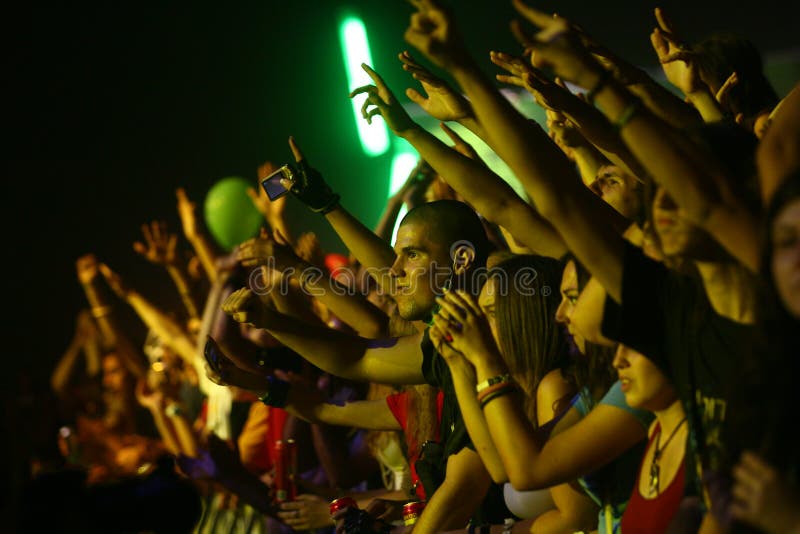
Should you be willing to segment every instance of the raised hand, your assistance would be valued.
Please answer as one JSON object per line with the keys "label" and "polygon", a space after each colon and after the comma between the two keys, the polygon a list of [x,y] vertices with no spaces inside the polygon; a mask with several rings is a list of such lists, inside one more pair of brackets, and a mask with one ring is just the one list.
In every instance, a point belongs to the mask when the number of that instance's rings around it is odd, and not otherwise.
{"label": "raised hand", "polygon": [[519,21],[512,22],[512,30],[531,52],[531,62],[536,68],[550,67],[562,78],[576,83],[584,87],[591,87],[601,75],[597,72],[602,68],[583,45],[578,31],[563,17],[551,15],[528,6],[520,0],[514,0],[513,5],[521,15],[540,29],[537,33],[529,36],[522,29]]}
{"label": "raised hand", "polygon": [[381,115],[389,128],[398,136],[402,136],[417,126],[411,119],[408,114],[395,97],[378,73],[366,64],[362,64],[362,68],[368,74],[375,84],[359,87],[350,93],[351,98],[361,94],[368,95],[362,107],[362,116],[370,124],[374,116]]}
{"label": "raised hand", "polygon": [[429,329],[429,335],[432,342],[437,351],[445,360],[448,364],[464,359],[464,355],[453,348],[448,341],[448,334],[445,332],[435,324]]}
{"label": "raised hand", "polygon": [[78,258],[76,262],[76,271],[79,282],[84,285],[87,285],[93,282],[97,277],[99,275],[98,262],[96,258],[93,254],[88,254]]}
{"label": "raised hand", "polygon": [[453,130],[443,122],[439,124],[444,133],[454,142],[453,149],[461,154],[473,160],[482,163],[485,167],[486,165],[472,146],[464,140]]}
{"label": "raised hand", "polygon": [[474,117],[471,106],[467,100],[442,79],[438,77],[417,62],[407,50],[397,56],[403,64],[403,69],[410,73],[415,80],[419,81],[426,95],[425,96],[415,89],[411,88],[406,89],[406,95],[409,99],[417,104],[430,115],[440,121],[457,121]]}
{"label": "raised hand", "polygon": [[143,407],[153,411],[159,411],[163,409],[165,405],[165,398],[163,392],[157,388],[151,389],[148,384],[148,379],[144,378],[140,378],[137,382],[135,390],[135,396],[138,403]]}
{"label": "raised hand", "polygon": [[229,295],[222,305],[222,310],[236,321],[240,323],[250,324],[258,328],[266,328],[268,324],[271,312],[250,289],[245,287],[238,290]]}
{"label": "raised hand", "polygon": [[130,288],[124,282],[120,275],[110,269],[110,267],[103,263],[99,263],[99,269],[111,289],[122,299],[126,299],[130,292]]}
{"label": "raised hand", "polygon": [[149,225],[145,224],[141,227],[145,242],[134,242],[133,247],[135,251],[153,264],[167,266],[172,266],[176,264],[177,260],[176,251],[177,239],[177,235],[169,233],[165,222],[153,222]]}
{"label": "raised hand", "polygon": [[669,82],[682,91],[686,96],[703,88],[703,83],[700,77],[698,68],[695,62],[695,54],[686,46],[682,42],[678,36],[672,23],[660,8],[655,8],[655,14],[659,27],[655,28],[651,34],[651,42]]}
{"label": "raised hand", "polygon": [[738,74],[734,71],[724,82],[715,95],[715,99],[721,106],[727,110],[730,110],[730,95],[731,91],[739,82]]}
{"label": "raised hand", "polygon": [[233,386],[262,395],[268,391],[269,385],[267,380],[263,374],[259,374],[241,369],[230,358],[223,354],[221,350],[214,340],[209,338],[209,343],[213,343],[215,347],[215,352],[217,359],[214,366],[207,362],[205,366],[205,372],[208,379],[214,383],[221,386]]}
{"label": "raised hand", "polygon": [[289,189],[291,193],[313,211],[317,213],[326,214],[337,206],[340,198],[338,194],[334,193],[318,171],[311,166],[303,154],[293,137],[289,137],[289,144],[298,166],[298,172],[293,182],[282,179],[281,183]]}
{"label": "raised hand", "polygon": [[184,188],[178,188],[176,191],[177,205],[177,209],[184,233],[185,237],[190,241],[194,239],[198,236],[198,228],[196,216],[196,204],[189,199]]}
{"label": "raised hand", "polygon": [[790,486],[776,469],[754,453],[745,452],[733,470],[734,477],[732,514],[736,518],[771,533],[786,532],[796,532],[800,525],[800,512],[797,505],[800,500],[797,489]]}
{"label": "raised hand", "polygon": [[236,252],[236,258],[244,267],[254,267],[260,265],[266,265],[270,262],[270,258],[274,258],[272,267],[281,270],[290,264],[293,258],[296,258],[289,248],[279,245],[269,236],[266,230],[262,229],[259,237],[252,238],[240,244]]}
{"label": "raised hand", "polygon": [[409,26],[404,35],[404,39],[422,53],[435,64],[446,69],[450,69],[469,60],[469,55],[464,45],[463,40],[453,22],[451,14],[434,0],[409,0],[417,10],[411,17]]}
{"label": "raised hand", "polygon": [[450,347],[462,354],[471,363],[477,366],[484,360],[498,354],[497,346],[492,334],[487,318],[478,305],[474,297],[461,290],[447,291],[443,297],[438,297],[437,302],[440,306],[440,310],[434,317],[434,324],[444,336]]}

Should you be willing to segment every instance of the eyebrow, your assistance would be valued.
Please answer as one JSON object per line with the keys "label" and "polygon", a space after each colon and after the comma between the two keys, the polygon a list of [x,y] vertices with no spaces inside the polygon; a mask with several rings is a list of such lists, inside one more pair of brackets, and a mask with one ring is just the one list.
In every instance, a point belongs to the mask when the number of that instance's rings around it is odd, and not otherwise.
{"label": "eyebrow", "polygon": [[412,251],[419,252],[427,253],[427,249],[421,246],[415,245],[409,245],[411,246],[406,246],[400,249],[402,253],[407,253]]}

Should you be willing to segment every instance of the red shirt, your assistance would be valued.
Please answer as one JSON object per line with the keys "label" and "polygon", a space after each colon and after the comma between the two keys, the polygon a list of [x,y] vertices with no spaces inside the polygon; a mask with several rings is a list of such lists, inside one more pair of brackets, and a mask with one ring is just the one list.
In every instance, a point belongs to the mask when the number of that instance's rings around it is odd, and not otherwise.
{"label": "red shirt", "polygon": [[[684,495],[685,471],[685,462],[681,462],[679,469],[669,486],[662,491],[655,499],[644,499],[639,490],[639,480],[637,480],[621,521],[621,531],[625,534],[659,534],[665,532],[679,509],[681,501]],[[653,441],[660,432],[660,427],[657,422],[647,446],[648,451],[653,445]],[[649,473],[649,466],[645,467],[642,463],[638,473]]]}
{"label": "red shirt", "polygon": [[[408,410],[407,412],[408,398],[408,392],[404,391],[387,397],[386,401],[394,416],[403,429],[408,451],[415,451],[409,459],[411,474],[412,484],[416,486],[416,492],[420,500],[426,500],[424,489],[417,474],[415,463],[419,456],[420,444],[414,442],[414,436],[407,432]],[[439,440],[439,430],[438,425],[440,425],[442,416],[443,394],[441,390],[437,394],[437,426],[435,439]]]}

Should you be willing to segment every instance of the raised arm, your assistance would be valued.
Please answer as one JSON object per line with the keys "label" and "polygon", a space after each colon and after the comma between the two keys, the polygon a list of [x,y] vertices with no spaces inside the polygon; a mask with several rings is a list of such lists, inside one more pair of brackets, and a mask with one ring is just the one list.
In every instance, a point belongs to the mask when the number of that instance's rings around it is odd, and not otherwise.
{"label": "raised arm", "polygon": [[178,291],[185,308],[190,319],[199,319],[198,309],[185,269],[178,260],[176,253],[177,235],[169,233],[165,222],[152,222],[149,226],[146,224],[142,225],[142,230],[144,242],[134,242],[133,247],[136,252],[153,264],[163,266],[167,271]]}
{"label": "raised arm", "polygon": [[[560,257],[566,250],[562,240],[545,219],[519,197],[507,183],[481,163],[465,156],[450,148],[411,120],[379,75],[369,67],[364,65],[365,70],[376,84],[356,89],[350,96],[362,93],[368,94],[363,111],[366,120],[371,121],[373,116],[380,115],[394,133],[410,142],[427,162],[482,215],[490,221],[507,229],[528,247],[543,255]],[[450,129],[443,124],[443,128],[448,135],[454,135]]]}
{"label": "raised arm", "polygon": [[196,214],[196,205],[188,197],[184,188],[178,188],[176,191],[178,213],[180,218],[185,236],[194,249],[210,282],[214,282],[218,276],[218,271],[215,264],[217,255],[212,244],[208,238],[201,230],[197,221]]}
{"label": "raised arm", "polygon": [[[265,280],[269,280],[269,295],[278,306],[279,311],[293,316],[279,305],[288,297],[287,293],[299,293],[300,290],[307,295],[315,298],[356,331],[359,336],[372,339],[386,336],[388,329],[389,317],[360,294],[353,294],[345,287],[340,284],[321,268],[302,259],[288,247],[277,243],[265,235],[247,241],[241,244],[238,253],[239,260],[247,267],[262,266],[262,272]],[[308,321],[314,323],[319,321]]]}
{"label": "raised arm", "polygon": [[[703,228],[743,264],[754,270],[758,264],[758,225],[744,204],[731,190],[718,163],[708,154],[698,147],[685,141],[677,131],[646,109],[619,83],[603,75],[603,69],[581,46],[568,22],[533,9],[516,0],[515,4],[520,13],[542,29],[532,40],[537,60],[544,65],[550,65],[564,78],[585,87],[593,87],[597,95],[596,101],[604,113],[620,132],[623,139],[636,157],[645,167],[650,177],[662,186],[682,209],[690,222]],[[601,281],[612,297],[617,298],[614,288],[607,285],[607,280],[588,263],[589,268]]]}
{"label": "raised arm", "polygon": [[74,336],[66,350],[56,365],[51,375],[50,383],[53,390],[58,396],[64,395],[81,353],[93,337],[97,337],[99,334],[92,320],[89,310],[81,310],[77,316]]}
{"label": "raised arm", "polygon": [[[469,97],[479,121],[485,127],[491,147],[510,167],[523,185],[543,217],[552,223],[569,247],[603,283],[611,295],[619,298],[624,244],[619,234],[623,229],[622,218],[609,206],[598,199],[582,184],[573,167],[542,129],[519,114],[482,74],[466,51],[448,14],[430,0],[420,3],[420,11],[414,14],[405,35],[406,40],[451,72]],[[617,228],[609,221],[618,221]]]}
{"label": "raised arm", "polygon": [[192,365],[195,357],[195,346],[191,337],[177,321],[164,312],[135,290],[127,286],[119,275],[113,271],[105,264],[101,264],[100,269],[107,282],[117,295],[131,306],[144,323],[151,329],[188,364]]}
{"label": "raised arm", "polygon": [[416,384],[424,382],[422,371],[421,334],[386,340],[373,340],[352,336],[330,329],[306,324],[264,307],[255,294],[249,288],[242,288],[229,296],[223,305],[223,310],[239,323],[249,323],[258,328],[267,329],[274,337],[313,364],[327,372],[351,380],[398,384]]}
{"label": "raised arm", "polygon": [[[339,204],[339,194],[334,194],[319,172],[309,164],[293,137],[289,137],[289,144],[299,168],[301,179],[291,186],[291,192],[314,212],[323,214],[347,247],[359,262],[373,272],[387,272],[395,260],[395,254],[390,243],[383,240]],[[380,276],[376,276],[376,281],[381,284]]]}
{"label": "raised arm", "polygon": [[[517,389],[484,403],[483,410],[489,432],[511,484],[518,490],[542,489],[567,483],[604,466],[643,438],[647,432],[644,426],[630,413],[614,406],[600,405],[582,419],[574,407],[557,424],[555,435],[549,438],[534,430],[523,410],[523,393]],[[508,368],[494,351],[472,350],[461,353],[475,366],[476,379],[478,383],[508,374]],[[437,327],[452,338],[454,347],[464,343],[464,334],[452,328],[447,321],[438,320]]]}
{"label": "raised arm", "polygon": [[99,263],[94,255],[85,255],[78,259],[76,266],[78,278],[81,283],[92,310],[92,314],[97,322],[103,337],[109,345],[114,347],[124,366],[137,378],[143,377],[148,369],[141,354],[134,346],[129,337],[125,334],[113,312],[113,307],[108,303],[102,287],[99,282]]}

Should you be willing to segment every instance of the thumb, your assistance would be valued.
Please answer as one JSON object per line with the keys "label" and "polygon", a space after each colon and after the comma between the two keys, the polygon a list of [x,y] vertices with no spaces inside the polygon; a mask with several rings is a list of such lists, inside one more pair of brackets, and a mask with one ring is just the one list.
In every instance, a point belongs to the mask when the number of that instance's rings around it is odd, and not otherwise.
{"label": "thumb", "polygon": [[421,95],[417,90],[412,88],[408,88],[405,93],[408,98],[415,103],[421,106],[426,102],[426,98]]}
{"label": "thumb", "polygon": [[133,247],[134,251],[142,255],[146,253],[147,249],[143,243],[137,241],[133,243]]}

